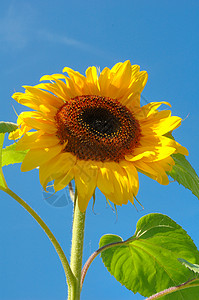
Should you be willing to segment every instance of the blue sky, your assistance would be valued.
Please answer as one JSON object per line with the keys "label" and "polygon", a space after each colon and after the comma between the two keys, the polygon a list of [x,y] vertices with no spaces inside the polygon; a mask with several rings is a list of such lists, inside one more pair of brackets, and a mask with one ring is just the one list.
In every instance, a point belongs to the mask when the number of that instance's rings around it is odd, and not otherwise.
{"label": "blue sky", "polygon": [[[139,2],[134,0],[68,1],[64,0],[54,1],[25,1],[2,1],[0,13],[0,59],[1,63],[0,76],[1,105],[0,120],[17,122],[12,104],[19,114],[24,108],[16,103],[10,98],[14,91],[22,91],[21,85],[36,85],[43,74],[60,73],[65,65],[84,73],[89,65],[99,66],[102,70],[105,66],[111,67],[118,62],[130,59],[132,63],[140,65],[142,70],[148,71],[149,79],[142,95],[149,101],[167,101],[171,103],[173,115],[178,115],[184,119],[181,127],[175,131],[175,139],[189,149],[190,154],[188,159],[199,174],[198,159],[198,131],[199,93],[198,89],[199,61],[199,38],[198,34],[199,22],[199,1],[172,1],[144,0]],[[35,221],[13,200],[1,192],[0,197],[0,300],[65,300],[67,293],[63,269],[53,247]],[[87,212],[84,252],[84,262],[98,247],[98,241],[103,234],[109,233],[118,234],[125,239],[134,233],[137,221],[144,215],[153,212],[160,212],[172,218],[185,229],[199,248],[199,201],[192,193],[176,183],[172,183],[165,187],[140,174],[140,187],[138,198],[144,207],[143,211],[138,205],[138,211],[130,204],[118,208],[118,216],[106,205],[104,197],[98,191],[94,214],[90,202]],[[59,207],[50,204],[43,193],[39,181],[37,169],[27,173],[20,172],[20,164],[4,168],[5,176],[10,187],[33,207],[46,222],[57,238],[69,258],[71,235],[71,226],[72,204]],[[109,274],[98,256],[87,273],[82,293],[82,300],[97,299],[125,299],[144,299],[140,295],[135,295],[122,286]]]}

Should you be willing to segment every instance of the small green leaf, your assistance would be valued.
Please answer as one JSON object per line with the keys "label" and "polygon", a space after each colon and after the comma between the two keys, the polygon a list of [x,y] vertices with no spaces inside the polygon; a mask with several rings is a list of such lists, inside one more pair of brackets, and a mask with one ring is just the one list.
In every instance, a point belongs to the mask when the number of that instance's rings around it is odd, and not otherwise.
{"label": "small green leaf", "polygon": [[169,175],[180,184],[181,184],[186,188],[187,188],[192,191],[192,192],[199,200],[199,178],[196,173],[195,171],[190,164],[186,159],[184,155],[180,154],[173,154],[172,156],[173,160],[174,158],[175,164],[170,172],[168,172]]}
{"label": "small green leaf", "polygon": [[[1,186],[5,188],[6,186],[6,182],[3,174],[2,167],[2,166],[6,165],[9,160],[10,159],[6,158],[7,154],[5,156],[5,149],[2,150],[4,138],[4,135],[5,133],[9,133],[15,131],[18,127],[18,125],[14,123],[10,122],[6,122],[0,121],[0,186]],[[6,160],[6,164],[5,162]]]}
{"label": "small green leaf", "polygon": [[197,264],[193,264],[184,259],[180,258],[178,258],[179,261],[188,268],[196,273],[199,273],[199,265]]}
{"label": "small green leaf", "polygon": [[27,155],[28,150],[22,151],[16,151],[16,143],[13,144],[3,149],[2,150],[2,167],[6,165],[18,163],[21,163],[25,157],[26,153]]}
{"label": "small green leaf", "polygon": [[6,186],[6,182],[3,174],[2,167],[2,150],[4,139],[4,134],[0,133],[0,188],[1,186],[5,188]]}
{"label": "small green leaf", "polygon": [[0,133],[0,169],[2,166],[2,151],[4,139],[4,134]]}
{"label": "small green leaf", "polygon": [[[182,228],[166,215],[155,213],[144,216],[137,223],[136,233],[129,239],[123,242],[121,237],[114,235],[105,235],[100,240],[100,247],[116,242],[121,243],[105,250],[101,254],[102,259],[109,272],[123,285],[137,294],[137,292],[146,297],[168,288],[172,286],[176,286],[194,277],[194,273],[182,265],[178,260],[179,256],[194,263],[199,263],[199,252],[194,244],[192,240]],[[189,300],[189,289],[178,291],[168,296],[171,298],[161,298],[172,300]],[[195,287],[192,292],[195,300],[199,300],[199,287]]]}
{"label": "small green leaf", "polygon": [[15,131],[18,127],[18,125],[14,123],[10,122],[6,122],[0,121],[0,133],[9,133]]}

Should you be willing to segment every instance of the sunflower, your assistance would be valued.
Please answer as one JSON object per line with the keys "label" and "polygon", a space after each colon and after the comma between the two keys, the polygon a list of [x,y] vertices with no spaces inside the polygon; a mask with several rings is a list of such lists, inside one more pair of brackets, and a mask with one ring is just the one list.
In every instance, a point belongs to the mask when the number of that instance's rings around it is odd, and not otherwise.
{"label": "sunflower", "polygon": [[138,172],[143,173],[163,185],[167,185],[169,181],[166,172],[171,170],[174,164],[171,154],[178,153],[188,155],[188,150],[172,139],[165,135],[177,128],[181,123],[181,117],[171,116],[171,110],[158,110],[161,104],[171,105],[166,102],[152,102],[141,107],[140,102],[140,95],[147,81],[147,71],[140,71],[139,65],[131,65],[130,60],[123,63],[118,63],[111,69],[105,67],[101,73],[96,67],[89,67],[86,71],[86,77],[67,67],[62,70],[69,75],[60,74],[46,75],[41,78],[42,83],[35,86],[24,86],[25,93],[16,93],[12,96],[17,102],[34,110],[21,113],[18,118],[19,128],[9,138],[18,140],[16,150],[23,150],[29,149],[21,166],[21,171],[29,171],[39,166],[40,182],[44,189],[50,181],[54,179],[54,188],[56,192],[67,186],[71,180],[75,180],[77,191],[79,208],[82,212],[86,210],[89,201],[98,187],[107,199],[118,205],[127,204],[128,200],[133,203],[139,188]]}

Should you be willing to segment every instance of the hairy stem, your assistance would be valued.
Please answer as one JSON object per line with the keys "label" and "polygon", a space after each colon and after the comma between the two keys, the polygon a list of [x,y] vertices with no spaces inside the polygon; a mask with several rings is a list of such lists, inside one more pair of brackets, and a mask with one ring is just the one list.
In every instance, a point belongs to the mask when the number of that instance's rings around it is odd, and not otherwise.
{"label": "hairy stem", "polygon": [[84,236],[85,216],[85,212],[83,213],[79,210],[78,203],[77,204],[78,200],[77,198],[74,203],[74,208],[73,227],[72,238],[71,257],[71,261],[70,263],[71,269],[75,277],[75,286],[76,287],[71,290],[71,296],[70,300],[78,300],[80,299],[81,287],[80,280],[81,282],[81,274],[82,262],[83,248]]}

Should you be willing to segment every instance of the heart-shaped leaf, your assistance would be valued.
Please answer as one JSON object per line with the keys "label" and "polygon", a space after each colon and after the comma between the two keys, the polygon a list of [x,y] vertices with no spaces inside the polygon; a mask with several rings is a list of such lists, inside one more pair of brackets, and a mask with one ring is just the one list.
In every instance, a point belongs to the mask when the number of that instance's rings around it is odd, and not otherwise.
{"label": "heart-shaped leaf", "polygon": [[[192,240],[186,232],[168,216],[156,213],[144,216],[137,223],[136,233],[129,239],[124,242],[121,237],[114,235],[105,235],[100,240],[100,247],[104,246],[111,243],[120,242],[120,243],[103,251],[101,254],[102,259],[109,272],[122,284],[135,293],[139,293],[144,296],[148,297],[158,292],[173,286],[176,286],[195,277],[194,272],[186,268],[178,260],[179,256],[188,260],[192,263],[199,263],[199,252]],[[172,300],[177,299],[182,300],[199,299],[199,287],[194,287],[190,293],[190,289],[181,290],[162,298]]]}

